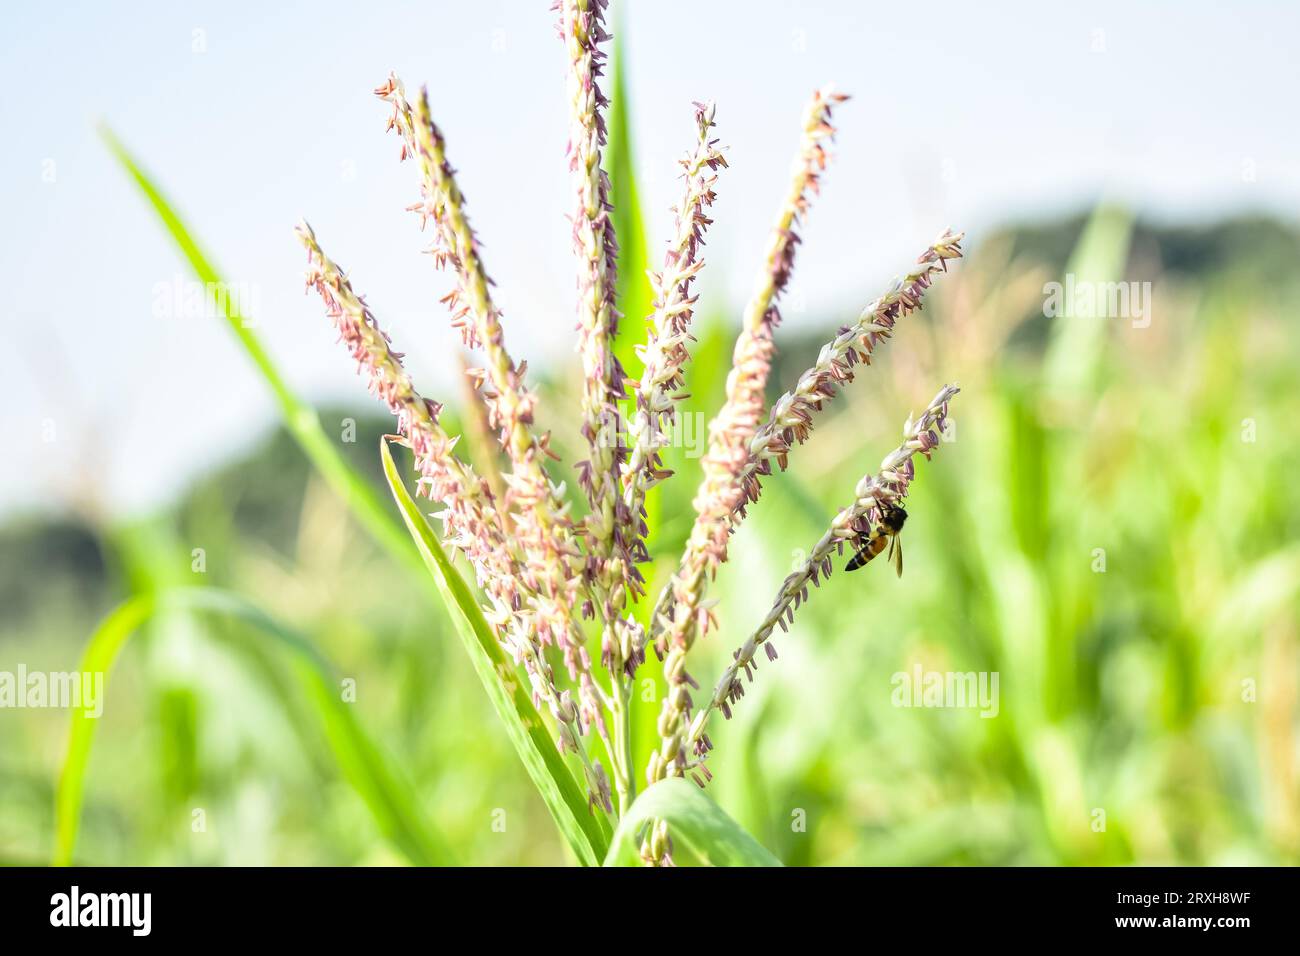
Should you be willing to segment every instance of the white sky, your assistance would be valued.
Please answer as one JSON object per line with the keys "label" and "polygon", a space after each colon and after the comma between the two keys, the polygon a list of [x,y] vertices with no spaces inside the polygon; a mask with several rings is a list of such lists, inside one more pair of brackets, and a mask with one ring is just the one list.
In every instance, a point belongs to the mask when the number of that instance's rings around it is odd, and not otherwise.
{"label": "white sky", "polygon": [[[363,390],[314,300],[301,294],[302,257],[290,229],[304,214],[368,298],[429,394],[447,392],[456,342],[435,299],[442,293],[406,205],[415,199],[415,169],[396,165],[397,143],[371,90],[395,68],[413,88],[426,81],[503,302],[513,352],[536,365],[569,357],[573,319],[563,53],[546,0],[473,2],[32,4],[6,11],[1,39],[0,268],[5,347],[0,360],[0,511],[92,488],[117,512],[148,507],[201,469],[260,437],[275,415],[269,397],[221,322],[154,316],[156,287],[190,279],[167,239],[94,135],[94,119],[105,118],[157,178],[231,281],[253,289],[264,339],[295,385],[315,399],[359,400]],[[830,80],[855,97],[839,111],[838,153],[808,227],[792,292],[807,319],[830,307],[853,308],[949,223],[978,237],[1010,217],[1046,217],[1080,208],[1107,194],[1167,219],[1199,221],[1247,208],[1295,219],[1300,211],[1300,130],[1295,122],[1300,4],[1092,3],[1086,11],[1046,3],[654,2],[622,3],[642,197],[656,250],[665,237],[678,157],[691,138],[690,100],[714,99],[732,167],[723,173],[703,292],[737,305],[748,289],[791,159],[800,107],[812,89]]]}

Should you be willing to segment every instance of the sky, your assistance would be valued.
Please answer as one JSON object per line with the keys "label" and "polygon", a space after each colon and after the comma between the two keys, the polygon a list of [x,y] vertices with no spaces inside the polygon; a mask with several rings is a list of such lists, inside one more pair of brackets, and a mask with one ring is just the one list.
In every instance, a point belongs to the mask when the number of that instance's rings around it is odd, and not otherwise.
{"label": "sky", "polygon": [[[574,311],[564,54],[547,0],[458,3],[224,3],[32,3],[4,10],[0,47],[0,119],[9,135],[0,154],[0,314],[6,347],[0,350],[0,515],[78,505],[125,517],[159,507],[205,469],[256,443],[276,420],[272,400],[222,321],[184,306],[191,277],[152,215],[97,138],[96,122],[107,122],[148,169],[255,312],[258,330],[293,386],[312,399],[375,407],[302,280],[303,256],[291,228],[305,216],[393,336],[425,394],[455,396],[456,339],[437,300],[449,286],[420,252],[428,246],[407,206],[418,198],[415,165],[398,163],[398,143],[372,90],[395,69],[412,89],[426,83],[503,306],[511,350],[535,367],[572,361]],[[1294,121],[1300,3],[950,3],[613,1],[626,55],[637,174],[654,257],[668,234],[679,158],[692,142],[692,100],[713,100],[731,166],[721,177],[701,288],[706,299],[737,314],[756,272],[797,141],[799,112],[811,92],[830,81],[853,98],[838,111],[835,157],[807,226],[787,309],[789,325],[861,306],[947,225],[966,230],[972,242],[1009,220],[1051,218],[1111,198],[1166,221],[1202,223],[1244,210],[1300,219],[1300,127]]]}

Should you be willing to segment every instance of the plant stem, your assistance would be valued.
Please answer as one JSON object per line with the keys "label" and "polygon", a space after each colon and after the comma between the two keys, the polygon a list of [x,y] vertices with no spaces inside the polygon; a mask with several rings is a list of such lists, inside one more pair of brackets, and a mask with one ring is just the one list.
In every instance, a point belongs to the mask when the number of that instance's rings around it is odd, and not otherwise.
{"label": "plant stem", "polygon": [[633,762],[631,726],[631,678],[615,674],[612,682],[614,695],[612,703],[613,728],[614,738],[611,750],[611,760],[614,772],[614,782],[618,800],[620,818],[626,814],[636,796],[635,778],[632,772]]}

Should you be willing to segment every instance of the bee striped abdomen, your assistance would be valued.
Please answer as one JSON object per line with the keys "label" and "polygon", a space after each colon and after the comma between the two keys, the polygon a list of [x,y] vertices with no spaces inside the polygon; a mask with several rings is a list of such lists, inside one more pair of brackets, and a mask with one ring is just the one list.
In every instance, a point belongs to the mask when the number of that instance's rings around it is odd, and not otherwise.
{"label": "bee striped abdomen", "polygon": [[857,552],[846,566],[844,571],[852,571],[864,566],[885,549],[888,539],[888,535],[877,531],[871,536],[863,547]]}

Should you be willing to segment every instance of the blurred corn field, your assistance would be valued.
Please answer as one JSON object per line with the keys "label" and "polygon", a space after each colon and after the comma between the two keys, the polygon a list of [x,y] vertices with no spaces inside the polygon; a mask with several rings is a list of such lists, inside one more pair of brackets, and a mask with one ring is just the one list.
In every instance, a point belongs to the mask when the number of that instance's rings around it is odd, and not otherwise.
{"label": "blurred corn field", "polygon": [[[787,864],[1293,863],[1300,850],[1297,702],[1300,491],[1286,477],[1296,472],[1296,281],[1274,264],[1294,255],[1300,238],[1264,220],[1196,232],[1145,229],[1121,209],[1100,208],[1087,220],[975,236],[969,260],[899,332],[894,347],[845,394],[733,542],[733,568],[718,581],[719,616],[740,630],[760,616],[778,585],[872,455],[896,441],[897,418],[875,410],[919,407],[940,370],[964,385],[952,441],[912,491],[907,574],[838,576],[802,612],[735,720],[718,726],[712,797]],[[357,689],[355,711],[406,783],[430,832],[421,843],[436,861],[531,864],[564,862],[565,852],[427,588],[368,541],[284,436],[271,436],[259,453],[203,480],[177,505],[131,526],[11,524],[4,535],[3,659],[49,670],[71,670],[98,616],[124,594],[146,594],[189,581],[194,541],[207,553],[206,580],[294,624]],[[387,863],[410,859],[384,832],[331,749],[319,702],[290,654],[238,624],[177,607],[151,620],[114,670],[89,770],[78,861],[138,863]],[[53,841],[53,789],[63,757],[67,715],[55,710],[0,713],[0,858],[13,863],[48,859]],[[1153,281],[1152,323],[1042,317],[1043,284],[1063,274]],[[998,671],[1003,699],[996,719],[968,711],[894,708],[890,676],[920,664],[927,670]],[[699,462],[674,448],[683,479],[667,485],[651,511],[655,554],[673,554],[690,529],[689,493]],[[732,332],[717,308],[702,329],[688,388],[700,404],[717,398]],[[774,382],[786,384],[814,353],[828,319],[782,336]],[[381,421],[362,418],[355,463],[370,474]],[[701,673],[719,672],[732,646],[712,637],[698,645]],[[540,385],[548,409],[576,402],[559,373]],[[636,728],[641,762],[656,739],[653,726]],[[325,411],[325,422],[358,416],[349,409]]]}

